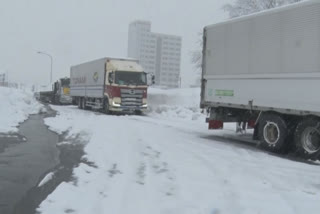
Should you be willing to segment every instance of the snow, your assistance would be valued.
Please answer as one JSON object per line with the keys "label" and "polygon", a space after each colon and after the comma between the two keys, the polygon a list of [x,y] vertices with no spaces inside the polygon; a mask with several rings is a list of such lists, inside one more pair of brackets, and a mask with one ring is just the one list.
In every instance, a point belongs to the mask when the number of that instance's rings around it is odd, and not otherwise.
{"label": "snow", "polygon": [[60,146],[65,145],[71,145],[72,143],[73,142],[64,141],[62,142],[60,142],[56,145]]}
{"label": "snow", "polygon": [[[211,27],[221,25],[228,23],[240,22],[254,17],[264,16],[268,15],[270,16],[277,13],[285,11],[292,10],[296,8],[298,8],[304,5],[313,5],[319,1],[317,0],[302,0],[299,2],[282,2],[285,4],[276,7],[267,9],[262,7],[261,8],[253,6],[253,8],[252,9],[251,4],[248,9],[244,7],[243,9],[246,13],[251,10],[254,10],[249,13],[250,14],[242,15],[243,11],[240,16],[237,16],[228,20],[223,21],[218,23],[207,26],[207,27]],[[238,10],[242,10],[242,8],[236,7],[233,9]],[[259,11],[255,11],[256,9],[261,10]]]}
{"label": "snow", "polygon": [[[80,134],[87,143],[84,149],[86,154],[84,158],[95,163],[96,168],[82,163],[72,171],[76,181],[64,182],[42,202],[37,211],[44,214],[68,213],[87,214],[91,213],[100,214],[108,213],[165,214],[210,214],[225,213],[236,214],[277,213],[281,214],[304,213],[318,213],[320,206],[319,200],[320,194],[320,165],[303,163],[290,160],[267,153],[258,149],[253,145],[223,138],[220,136],[231,135],[236,137],[232,123],[226,130],[218,131],[209,131],[203,119],[204,115],[194,120],[189,116],[183,115],[176,111],[175,106],[183,111],[197,114],[201,111],[195,108],[198,104],[199,89],[177,89],[173,90],[151,89],[149,96],[149,104],[152,108],[147,116],[111,116],[88,111],[79,110],[75,107],[52,106],[59,114],[54,118],[48,118],[44,121],[50,128],[58,133],[67,133],[67,138],[75,137]],[[157,111],[161,106],[168,106],[164,111]]]}
{"label": "snow", "polygon": [[202,114],[199,108],[200,98],[200,88],[194,88],[172,89],[164,89],[150,88],[148,91],[148,96],[149,110],[151,111],[151,115],[156,116],[170,118],[176,118],[192,120],[200,120],[205,121],[205,114]]}
{"label": "snow", "polygon": [[25,90],[21,90],[12,88],[0,87],[0,98],[1,102],[0,109],[0,133],[14,132],[18,132],[17,126],[22,122],[27,119],[30,114],[34,114],[39,112],[42,106],[41,104],[37,102],[30,91]]}
{"label": "snow", "polygon": [[38,187],[41,187],[47,183],[51,180],[52,180],[54,176],[54,172],[49,172],[40,182],[38,185]]}
{"label": "snow", "polygon": [[140,66],[137,62],[137,60],[130,61],[126,60],[122,60],[121,58],[119,59],[111,59],[110,62],[110,66],[112,66],[114,70],[125,71],[130,71],[143,72],[144,70],[141,65]]}

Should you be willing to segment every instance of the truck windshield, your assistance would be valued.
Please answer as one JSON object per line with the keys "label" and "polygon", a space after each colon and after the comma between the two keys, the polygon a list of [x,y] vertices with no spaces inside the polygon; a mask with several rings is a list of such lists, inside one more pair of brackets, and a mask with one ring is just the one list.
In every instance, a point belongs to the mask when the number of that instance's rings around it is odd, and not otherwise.
{"label": "truck windshield", "polygon": [[68,78],[64,78],[66,79],[61,79],[61,86],[64,87],[69,87],[70,85],[70,79]]}
{"label": "truck windshield", "polygon": [[146,78],[146,74],[143,72],[136,72],[120,71],[116,71],[115,74],[115,83],[121,85],[146,85],[147,83]]}

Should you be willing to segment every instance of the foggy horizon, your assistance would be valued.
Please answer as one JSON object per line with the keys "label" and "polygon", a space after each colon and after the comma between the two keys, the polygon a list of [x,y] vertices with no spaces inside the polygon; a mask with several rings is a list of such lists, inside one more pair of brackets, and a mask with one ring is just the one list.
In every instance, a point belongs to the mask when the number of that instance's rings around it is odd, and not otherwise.
{"label": "foggy horizon", "polygon": [[152,32],[182,36],[181,74],[183,87],[194,83],[196,74],[193,65],[190,61],[190,52],[199,48],[199,34],[204,26],[221,21],[228,16],[223,10],[222,5],[231,1],[216,1],[190,2],[186,3],[181,0],[170,0],[146,2],[142,0],[132,1],[103,1],[99,0],[91,1],[64,1],[34,0],[27,2],[16,0],[8,2],[3,2],[3,6],[0,10],[1,37],[0,66],[0,73],[8,73],[9,81],[31,84],[45,85],[49,83],[50,77],[50,58],[36,53],[41,50],[53,56],[53,81],[69,75],[70,66],[104,57],[127,57],[128,31],[129,23],[136,20],[144,20],[152,22]]}

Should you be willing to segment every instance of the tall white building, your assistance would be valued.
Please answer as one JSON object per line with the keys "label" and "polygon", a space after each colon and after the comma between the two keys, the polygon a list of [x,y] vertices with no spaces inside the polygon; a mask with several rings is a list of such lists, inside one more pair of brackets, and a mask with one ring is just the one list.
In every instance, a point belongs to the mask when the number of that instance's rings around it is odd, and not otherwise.
{"label": "tall white building", "polygon": [[141,65],[143,66],[146,72],[151,73],[155,75],[155,79],[156,85],[159,85],[173,88],[174,87],[179,87],[180,81],[180,72],[181,50],[181,37],[177,36],[164,34],[156,33],[151,32],[151,23],[147,21],[135,21],[129,24],[128,45],[128,57],[135,58],[139,60]]}

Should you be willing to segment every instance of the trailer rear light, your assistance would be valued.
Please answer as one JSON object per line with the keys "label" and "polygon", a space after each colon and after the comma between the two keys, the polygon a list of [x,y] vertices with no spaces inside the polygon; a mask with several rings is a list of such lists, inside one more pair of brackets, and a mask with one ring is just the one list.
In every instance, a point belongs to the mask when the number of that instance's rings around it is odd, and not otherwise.
{"label": "trailer rear light", "polygon": [[210,120],[208,121],[209,125],[209,129],[223,129],[223,121],[215,120]]}
{"label": "trailer rear light", "polygon": [[248,128],[254,128],[256,124],[256,121],[254,120],[249,120],[248,123]]}

